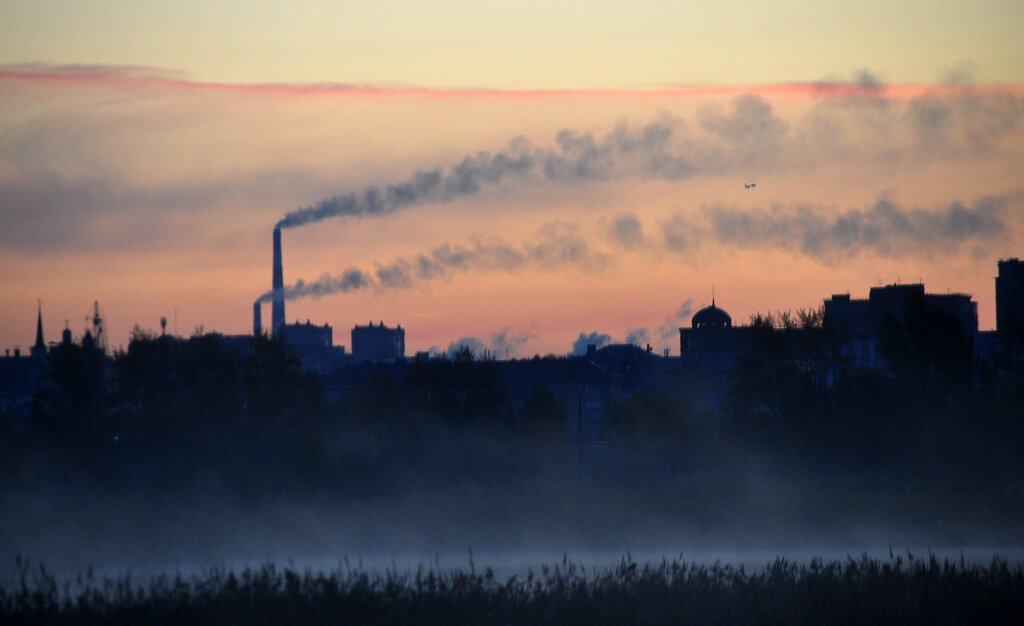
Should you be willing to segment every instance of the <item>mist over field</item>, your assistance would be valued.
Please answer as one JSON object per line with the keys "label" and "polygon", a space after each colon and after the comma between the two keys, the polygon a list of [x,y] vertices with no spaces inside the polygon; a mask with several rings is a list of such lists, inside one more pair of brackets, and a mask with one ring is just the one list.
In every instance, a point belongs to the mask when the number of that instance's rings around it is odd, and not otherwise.
{"label": "mist over field", "polygon": [[[60,410],[81,418],[86,397],[64,406],[59,396],[40,397],[52,410],[41,409],[6,440],[0,534],[4,571],[11,575],[16,554],[68,575],[87,569],[146,572],[279,562],[333,564],[346,557],[385,566],[390,562],[463,565],[473,556],[491,566],[534,566],[565,553],[589,555],[608,566],[624,554],[730,560],[853,554],[878,550],[1021,554],[1024,501],[1018,459],[1010,449],[1021,425],[994,400],[968,410],[963,396],[944,414],[931,403],[901,425],[883,421],[920,397],[897,391],[872,409],[883,422],[857,422],[860,442],[835,429],[862,398],[835,399],[849,405],[828,408],[834,422],[804,430],[795,421],[769,432],[751,422],[736,388],[729,416],[695,406],[689,386],[641,392],[610,410],[606,432],[611,445],[602,457],[589,457],[573,440],[565,409],[536,389],[514,416],[493,379],[493,361],[430,361],[403,383],[378,370],[359,392],[337,403],[320,404],[315,376],[291,368],[287,384],[239,382],[165,389],[156,394],[146,385],[129,394],[136,408],[111,410],[95,405],[93,427],[66,433]],[[165,340],[142,338],[134,346],[134,357]],[[199,337],[192,340],[201,355],[215,340]],[[973,435],[961,430],[979,414],[989,422],[972,422]],[[940,427],[963,434],[937,437]],[[139,369],[117,369],[124,378]],[[863,393],[872,379],[859,380]]]}
{"label": "mist over field", "polygon": [[5,493],[2,520],[5,575],[10,576],[18,553],[67,576],[93,568],[106,573],[133,571],[143,575],[177,569],[192,571],[211,566],[239,567],[272,562],[331,567],[346,557],[381,569],[396,559],[406,567],[431,566],[438,557],[446,567],[464,567],[474,555],[478,564],[514,571],[558,559],[563,553],[582,555],[606,566],[631,553],[636,558],[672,557],[760,565],[778,556],[804,561],[815,555],[837,558],[869,552],[877,557],[888,548],[903,551],[987,559],[994,554],[1021,558],[1020,499],[929,491],[928,486],[774,475],[763,468],[747,467],[747,475],[735,471],[660,481],[645,478],[623,481],[555,474],[531,475],[523,482],[497,478],[453,484],[431,484],[427,479],[408,477],[407,490],[394,493],[350,495],[325,489],[309,490],[302,484],[280,484],[264,493],[237,493],[213,475],[202,478],[194,490],[170,493],[113,493],[71,480],[65,486],[47,485]]}

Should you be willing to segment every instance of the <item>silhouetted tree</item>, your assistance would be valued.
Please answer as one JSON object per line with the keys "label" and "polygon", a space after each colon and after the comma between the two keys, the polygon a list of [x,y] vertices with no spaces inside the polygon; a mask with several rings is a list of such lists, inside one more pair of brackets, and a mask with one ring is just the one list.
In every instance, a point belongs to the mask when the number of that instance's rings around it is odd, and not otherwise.
{"label": "silhouetted tree", "polygon": [[535,385],[524,397],[522,406],[519,411],[516,427],[517,432],[522,436],[541,445],[564,445],[567,439],[567,431],[569,420],[569,412],[565,406],[548,387],[541,385]]}
{"label": "silhouetted tree", "polygon": [[815,442],[820,436],[821,418],[827,408],[829,379],[834,376],[839,363],[837,344],[831,334],[823,326],[823,309],[800,311],[795,315],[788,312],[776,314],[757,314],[752,317],[748,332],[748,343],[730,373],[726,409],[734,429],[744,436],[780,444],[784,440],[794,445]]}
{"label": "silhouetted tree", "polygon": [[244,398],[245,427],[255,435],[273,440],[280,437],[302,432],[319,417],[323,408],[323,388],[319,377],[313,372],[305,370],[299,358],[289,346],[280,339],[262,335],[252,338],[248,352],[242,357],[241,367]]}
{"label": "silhouetted tree", "polygon": [[123,427],[129,430],[144,429],[151,436],[164,437],[175,436],[205,440],[230,430],[228,423],[237,416],[242,403],[240,385],[240,357],[225,346],[217,335],[197,333],[187,340],[166,336],[158,336],[135,327],[127,350],[115,354],[115,369],[120,413],[126,416],[121,421]]}
{"label": "silhouetted tree", "polygon": [[673,472],[707,464],[714,458],[718,434],[708,416],[696,410],[690,397],[680,388],[666,388],[657,390],[638,391],[619,403],[611,405],[608,410],[609,433],[621,456],[638,465],[646,465]]}
{"label": "silhouetted tree", "polygon": [[887,315],[883,320],[879,335],[879,349],[891,372],[897,379],[925,396],[947,395],[951,392],[968,390],[973,383],[974,361],[973,338],[954,315],[939,306],[930,305],[922,295],[910,295],[906,299],[902,316]]}
{"label": "silhouetted tree", "polygon": [[105,354],[92,341],[88,334],[81,345],[72,343],[63,344],[49,352],[41,372],[41,385],[34,398],[32,420],[34,430],[43,437],[56,441],[72,442],[77,446],[86,445],[109,429],[108,419],[111,399],[109,364]]}
{"label": "silhouetted tree", "polygon": [[410,385],[414,395],[424,400],[428,411],[453,423],[460,424],[501,421],[505,418],[511,395],[504,382],[492,356],[484,353],[479,360],[468,346],[459,346],[449,358],[443,357],[413,363],[410,373]]}
{"label": "silhouetted tree", "polygon": [[868,470],[872,472],[891,473],[905,463],[912,431],[908,425],[905,395],[899,384],[883,371],[875,368],[851,368],[837,378],[830,392],[830,409],[821,418],[820,427],[823,433],[821,452],[830,459],[833,470],[857,471]]}

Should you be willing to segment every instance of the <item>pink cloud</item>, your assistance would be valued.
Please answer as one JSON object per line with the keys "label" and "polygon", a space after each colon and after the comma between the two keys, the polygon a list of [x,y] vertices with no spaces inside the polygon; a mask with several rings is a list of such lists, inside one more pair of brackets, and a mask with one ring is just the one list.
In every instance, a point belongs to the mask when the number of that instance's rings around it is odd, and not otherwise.
{"label": "pink cloud", "polygon": [[320,83],[304,84],[274,83],[228,83],[191,80],[181,72],[143,66],[18,64],[14,65],[0,65],[0,81],[109,87],[159,87],[203,91],[217,91],[303,97],[341,97],[459,99],[498,99],[513,100],[578,98],[595,99],[667,99],[751,94],[778,97],[815,98],[835,96],[848,97],[882,97],[900,99],[929,95],[938,96],[962,93],[968,88],[975,95],[1024,95],[1024,84],[998,84],[978,86],[908,84],[893,84],[857,81],[814,82],[734,85],[685,85],[646,89],[537,89],[445,88],[359,84]]}

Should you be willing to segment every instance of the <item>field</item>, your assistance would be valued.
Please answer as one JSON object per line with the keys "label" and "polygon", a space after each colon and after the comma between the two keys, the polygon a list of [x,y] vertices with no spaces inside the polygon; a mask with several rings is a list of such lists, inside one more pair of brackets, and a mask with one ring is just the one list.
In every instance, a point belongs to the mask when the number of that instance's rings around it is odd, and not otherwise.
{"label": "field", "polygon": [[158,624],[162,623],[311,624],[709,624],[732,623],[795,624],[1024,624],[1024,565],[995,556],[986,564],[908,554],[880,560],[867,557],[800,563],[779,559],[758,570],[717,563],[710,565],[665,560],[655,564],[636,563],[627,557],[612,569],[591,570],[567,560],[503,579],[488,569],[479,572],[471,559],[465,568],[446,570],[431,568],[373,573],[344,562],[332,571],[303,570],[270,564],[237,572],[214,568],[196,576],[162,575],[141,582],[126,576],[98,578],[90,572],[63,582],[42,567],[18,558],[19,577],[0,586],[0,622],[16,624]]}

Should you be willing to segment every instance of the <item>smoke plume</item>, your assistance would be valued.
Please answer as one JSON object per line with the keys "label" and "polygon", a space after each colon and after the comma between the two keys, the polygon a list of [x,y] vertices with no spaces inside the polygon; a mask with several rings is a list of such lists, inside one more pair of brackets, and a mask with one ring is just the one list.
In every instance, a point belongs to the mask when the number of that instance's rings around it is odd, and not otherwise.
{"label": "smoke plume", "polygon": [[[454,164],[417,171],[405,181],[335,196],[288,213],[276,226],[289,229],[333,217],[360,217],[379,216],[428,202],[447,202],[513,181],[527,183],[608,180],[632,176],[646,179],[681,180],[697,175],[720,175],[742,171],[755,165],[764,168],[792,168],[820,162],[833,163],[859,157],[898,159],[911,155],[923,159],[989,156],[995,145],[1024,125],[1024,99],[1010,94],[980,94],[968,88],[940,95],[925,95],[902,103],[885,98],[883,86],[870,74],[860,76],[857,97],[826,99],[806,116],[790,121],[778,117],[765,97],[748,94],[733,99],[728,107],[712,104],[701,110],[691,133],[682,134],[683,120],[665,114],[640,127],[621,122],[601,139],[591,133],[568,129],[557,132],[553,148],[538,148],[522,137],[513,139],[501,151],[471,154]],[[909,138],[898,130],[909,129]],[[636,234],[622,231],[628,239]],[[628,229],[628,222],[616,226]]]}
{"label": "smoke plume", "polygon": [[[625,250],[662,254],[666,251],[691,255],[706,245],[763,250],[783,250],[828,263],[866,253],[892,256],[929,255],[1006,240],[1024,227],[1024,191],[1010,194],[983,198],[970,205],[957,201],[935,208],[904,207],[883,198],[868,207],[839,210],[829,207],[798,205],[763,208],[708,207],[691,215],[676,214],[661,224],[661,239],[643,237],[640,219],[631,214],[617,217],[607,238]],[[312,283],[301,280],[282,289],[287,300],[349,292],[369,288],[381,290],[412,287],[423,282],[450,278],[456,274],[482,271],[512,273],[529,269],[556,271],[571,268],[586,272],[600,272],[615,263],[616,254],[598,248],[582,234],[579,225],[558,221],[539,228],[535,238],[516,246],[496,237],[474,239],[462,244],[445,243],[429,251],[377,264],[373,272],[351,267],[340,275],[324,274]],[[663,341],[675,332],[679,321],[688,319],[693,303],[687,299],[676,314],[659,326],[656,337]],[[636,329],[632,343],[647,343],[653,335],[645,329]],[[275,292],[267,291],[258,301],[269,302]],[[642,238],[643,246],[635,245]]]}
{"label": "smoke plume", "polygon": [[[662,346],[671,345],[678,340],[679,327],[690,322],[693,311],[693,298],[687,298],[675,312],[666,316],[663,322],[657,329],[657,335],[653,337],[650,331],[645,326],[627,331],[624,343],[639,346],[653,344]],[[585,343],[580,343],[586,336],[581,334],[581,338],[574,343],[574,351],[581,347],[585,350]],[[607,337],[610,343],[614,342],[613,338]],[[598,336],[592,333],[593,338]],[[595,343],[593,340],[588,343]]]}
{"label": "smoke plume", "polygon": [[[302,279],[297,280],[293,285],[283,287],[283,295],[286,300],[293,300],[308,297],[318,298],[327,295],[338,293],[345,293],[366,288],[374,284],[374,279],[368,274],[356,268],[350,268],[337,277],[325,273],[315,281],[308,283]],[[270,302],[276,292],[272,290],[261,295],[256,301],[261,303]]]}
{"label": "smoke plume", "polygon": [[534,333],[524,332],[515,333],[506,327],[500,332],[491,334],[489,341],[470,336],[460,338],[450,343],[446,353],[453,356],[460,348],[467,347],[479,358],[489,356],[504,359],[513,358],[519,356],[519,348],[535,337]]}
{"label": "smoke plume", "polygon": [[[967,243],[991,242],[1001,239],[1020,227],[1018,214],[1007,211],[1007,205],[1015,199],[1019,203],[1020,193],[1005,196],[982,198],[971,207],[955,201],[936,209],[906,208],[884,199],[865,209],[854,208],[838,211],[800,205],[762,209],[717,208],[706,211],[710,229],[703,235],[723,244],[744,248],[771,248],[796,250],[806,256],[821,260],[844,258],[863,252],[897,256],[913,253],[929,254],[954,250]],[[672,247],[678,243],[682,222],[674,221],[666,227],[665,241]]]}
{"label": "smoke plume", "polygon": [[675,313],[666,317],[663,323],[658,330],[658,336],[662,343],[668,342],[678,338],[678,330],[681,325],[689,322],[693,313],[693,309],[694,303],[692,298],[687,298]]}
{"label": "smoke plume", "polygon": [[680,179],[691,175],[694,167],[681,155],[670,152],[670,141],[681,120],[663,117],[636,129],[623,122],[602,139],[595,138],[593,134],[571,130],[561,130],[555,137],[556,148],[550,149],[537,148],[524,138],[512,139],[504,149],[496,153],[482,152],[469,156],[445,169],[441,167],[418,171],[405,181],[384,187],[370,186],[362,191],[332,197],[289,213],[275,225],[281,228],[291,228],[335,217],[360,217],[379,216],[427,202],[448,202],[464,196],[476,195],[486,188],[494,188],[510,180],[570,182],[576,180],[602,180],[624,175],[636,175],[649,178]]}
{"label": "smoke plume", "polygon": [[632,329],[628,331],[625,339],[625,343],[634,345],[643,346],[650,343],[651,340],[649,331],[645,328],[641,327],[641,328]]}
{"label": "smoke plume", "polygon": [[[291,300],[307,297],[317,298],[336,293],[344,293],[372,287],[380,289],[407,288],[421,282],[451,277],[454,273],[476,271],[496,271],[512,273],[528,268],[555,271],[571,266],[586,272],[601,271],[611,262],[605,253],[593,250],[588,242],[581,236],[577,225],[563,222],[554,222],[541,227],[534,239],[517,246],[498,238],[478,238],[464,244],[445,243],[428,252],[399,258],[377,267],[372,274],[356,268],[350,268],[337,277],[326,273],[312,283],[301,280],[283,288],[284,299]],[[269,302],[275,293],[272,289],[259,297],[258,302]]]}
{"label": "smoke plume", "polygon": [[573,343],[570,355],[581,356],[586,354],[589,345],[594,345],[597,349],[614,343],[613,338],[607,334],[594,331],[589,333],[585,333],[581,332],[579,336]]}

